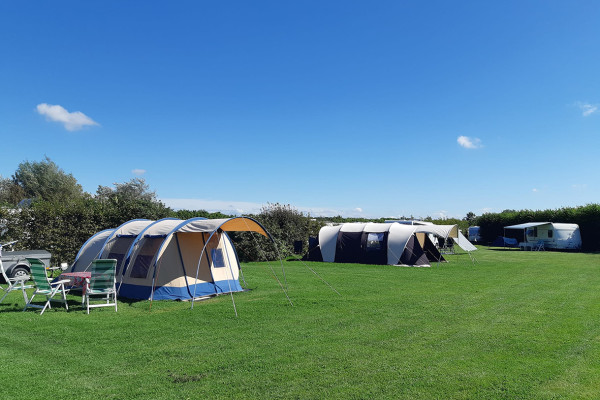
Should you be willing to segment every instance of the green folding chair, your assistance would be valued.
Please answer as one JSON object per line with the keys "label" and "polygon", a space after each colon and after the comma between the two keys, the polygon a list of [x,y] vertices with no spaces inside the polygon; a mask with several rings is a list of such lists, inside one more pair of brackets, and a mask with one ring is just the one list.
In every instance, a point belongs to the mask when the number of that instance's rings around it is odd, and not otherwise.
{"label": "green folding chair", "polygon": [[[33,258],[26,258],[30,265],[31,275],[36,289],[27,303],[23,311],[30,307],[43,309],[40,314],[41,316],[47,308],[51,308],[51,301],[57,301],[63,303],[68,312],[68,306],[66,296],[66,292],[64,284],[70,282],[69,280],[61,280],[56,282],[52,282],[48,279],[46,267],[41,260]],[[41,294],[46,296],[46,302],[43,306],[41,305],[31,304],[36,294]],[[54,299],[53,297],[59,293],[62,293],[62,299]]]}
{"label": "green folding chair", "polygon": [[[116,259],[97,259],[92,262],[91,277],[88,281],[86,278],[86,286],[84,295],[84,300],[87,310],[87,314],[89,314],[90,308],[101,307],[114,306],[117,312],[117,297],[115,273],[117,261]],[[100,297],[107,302],[90,304],[90,297]]]}

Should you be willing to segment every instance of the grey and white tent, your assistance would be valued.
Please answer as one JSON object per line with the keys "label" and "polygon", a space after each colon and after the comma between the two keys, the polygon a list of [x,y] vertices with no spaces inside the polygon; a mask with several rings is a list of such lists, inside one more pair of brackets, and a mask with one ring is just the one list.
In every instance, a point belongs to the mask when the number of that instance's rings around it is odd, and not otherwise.
{"label": "grey and white tent", "polygon": [[258,233],[272,240],[270,234],[255,220],[245,217],[209,220],[202,218],[183,220],[169,218],[157,221],[141,220],[129,221],[118,228],[100,232],[91,237],[82,247],[69,272],[84,271],[88,269],[92,260],[96,258],[116,258],[118,262],[117,280],[119,288],[119,296],[134,299],[191,299],[197,297],[238,291],[242,290],[239,280],[240,264],[234,247],[226,232],[235,231],[248,231]]}
{"label": "grey and white tent", "polygon": [[430,262],[415,234],[415,226],[392,223],[346,223],[335,226],[326,226],[321,229],[318,236],[318,244],[323,262],[376,264],[424,266],[429,266]]}
{"label": "grey and white tent", "polygon": [[451,239],[466,251],[470,252],[477,249],[462,234],[458,229],[457,225],[429,225],[407,224],[396,222],[389,223],[345,223],[340,225],[326,226],[319,231],[318,239],[312,243],[307,259],[313,261],[349,263],[401,265],[429,266],[431,262],[444,262],[445,260],[431,240],[430,236],[442,238],[446,240]]}

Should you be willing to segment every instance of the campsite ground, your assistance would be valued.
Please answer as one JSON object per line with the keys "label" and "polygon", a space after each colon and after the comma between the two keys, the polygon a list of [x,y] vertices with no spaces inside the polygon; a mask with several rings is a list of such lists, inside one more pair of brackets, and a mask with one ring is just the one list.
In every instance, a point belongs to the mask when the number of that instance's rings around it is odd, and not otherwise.
{"label": "campsite ground", "polygon": [[[4,398],[156,399],[201,398],[375,398],[514,399],[597,398],[600,388],[600,291],[600,254],[503,251],[483,248],[477,252],[478,265],[473,266],[466,255],[448,257],[451,263],[425,268],[307,263],[341,293],[337,295],[301,262],[284,262],[292,308],[265,263],[244,264],[244,274],[251,291],[233,295],[239,316],[235,317],[230,295],[197,303],[192,311],[188,302],[144,302],[120,302],[118,314],[108,309],[93,310],[89,316],[82,311],[78,297],[70,297],[72,310],[52,309],[40,317],[35,311],[22,313],[23,298],[15,292],[0,307],[3,343],[0,347],[0,376]],[[281,278],[281,265],[270,264]]]}

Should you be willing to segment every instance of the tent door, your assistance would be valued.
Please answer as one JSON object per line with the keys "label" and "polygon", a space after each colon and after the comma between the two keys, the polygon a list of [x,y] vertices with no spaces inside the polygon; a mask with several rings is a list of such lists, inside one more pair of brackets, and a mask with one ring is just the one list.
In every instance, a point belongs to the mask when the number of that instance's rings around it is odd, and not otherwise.
{"label": "tent door", "polygon": [[375,233],[363,232],[362,235],[361,242],[363,250],[363,257],[361,262],[366,264],[387,265],[387,240],[388,234],[387,232]]}
{"label": "tent door", "polygon": [[362,232],[339,232],[336,243],[335,262],[340,263],[360,263],[362,258],[362,251],[361,246]]}

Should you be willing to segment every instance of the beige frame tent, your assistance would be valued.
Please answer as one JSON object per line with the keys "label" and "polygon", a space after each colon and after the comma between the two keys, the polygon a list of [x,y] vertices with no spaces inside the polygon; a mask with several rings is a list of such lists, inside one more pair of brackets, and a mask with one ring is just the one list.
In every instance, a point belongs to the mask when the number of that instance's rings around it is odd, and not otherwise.
{"label": "beige frame tent", "polygon": [[74,272],[87,270],[92,259],[111,256],[120,258],[118,280],[119,296],[134,299],[175,299],[184,300],[223,293],[229,293],[242,290],[239,280],[240,264],[234,247],[226,232],[245,231],[255,232],[273,240],[269,233],[256,220],[246,217],[235,218],[210,220],[203,218],[195,218],[183,220],[169,218],[157,221],[138,220],[129,221],[118,228],[97,233],[85,243],[70,271]]}

